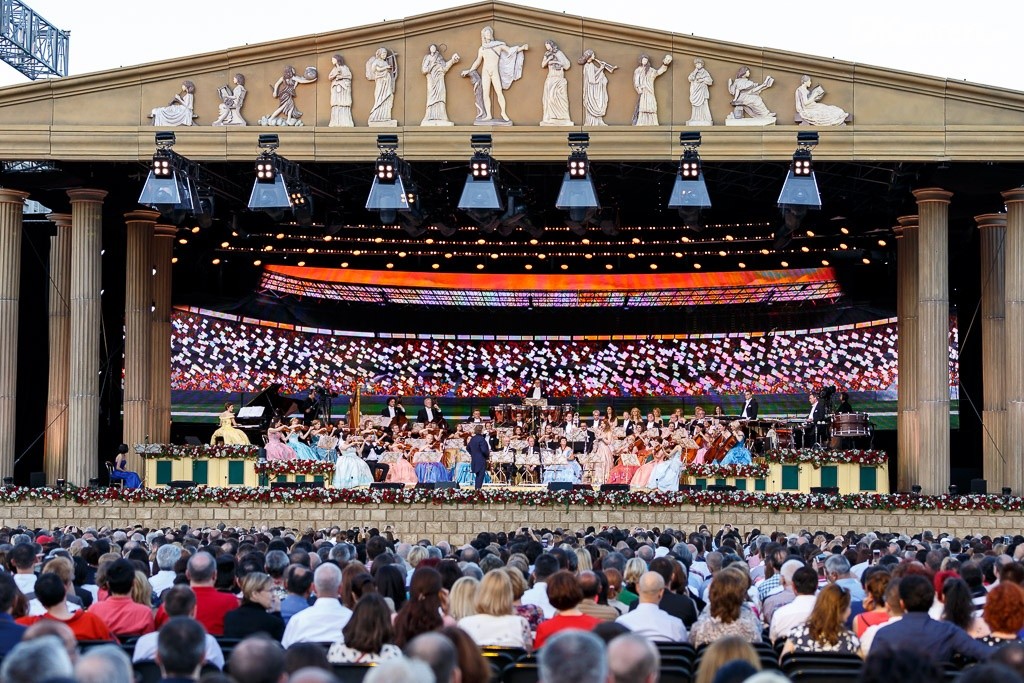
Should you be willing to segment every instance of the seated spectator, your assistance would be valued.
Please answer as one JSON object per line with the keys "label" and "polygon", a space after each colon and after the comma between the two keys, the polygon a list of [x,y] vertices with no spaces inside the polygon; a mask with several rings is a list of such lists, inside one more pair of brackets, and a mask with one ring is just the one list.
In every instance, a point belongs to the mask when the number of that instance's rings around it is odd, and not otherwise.
{"label": "seated spectator", "polygon": [[1020,643],[1008,643],[998,648],[989,660],[990,662],[1002,664],[1015,671],[1024,679],[1024,644]]}
{"label": "seated spectator", "polygon": [[525,592],[521,600],[523,605],[535,605],[540,608],[545,619],[550,619],[555,614],[555,609],[550,602],[547,593],[547,579],[559,570],[559,563],[556,557],[547,552],[538,556],[534,564],[533,576],[533,586]]}
{"label": "seated spectator", "polygon": [[943,581],[940,596],[943,607],[940,618],[961,628],[971,637],[978,638],[988,634],[989,628],[977,614],[970,588],[962,579],[953,576]]}
{"label": "seated spectator", "polygon": [[[196,610],[196,600],[192,589],[184,585],[176,585],[164,592],[163,605],[169,618],[180,617],[194,618]],[[158,633],[150,633],[142,636],[136,640],[132,658],[134,662],[155,660],[158,648]],[[220,669],[224,667],[224,658],[222,650],[216,639],[208,633],[205,638],[205,646],[204,661]]]}
{"label": "seated spectator", "polygon": [[861,603],[865,595],[864,590],[859,580],[851,572],[851,566],[849,561],[844,555],[830,555],[825,562],[826,578],[830,583],[834,583],[848,589],[852,600]]}
{"label": "seated spectator", "polygon": [[406,574],[400,565],[381,565],[374,573],[374,581],[378,592],[391,606],[393,612],[397,612],[405,603],[407,591]]}
{"label": "seated spectator", "polygon": [[[330,674],[332,667],[321,643],[295,643],[285,651],[285,671],[290,675],[301,670],[308,671],[318,669],[326,673]],[[323,683],[337,683],[333,681]]]}
{"label": "seated spectator", "polygon": [[114,640],[114,636],[100,618],[83,610],[72,613],[67,609],[66,596],[67,587],[58,575],[44,572],[37,580],[35,586],[35,594],[47,612],[43,615],[22,617],[17,623],[29,626],[43,619],[53,620],[68,624],[77,640]]}
{"label": "seated spectator", "polygon": [[547,646],[540,650],[538,656],[539,682],[544,683],[608,683],[608,658],[604,643],[595,634],[569,629],[552,636]]}
{"label": "seated spectator", "polygon": [[[681,620],[688,629],[697,621],[698,613],[694,602],[687,594],[676,594],[670,588],[675,568],[678,564],[675,560],[665,557],[660,557],[653,560],[650,564],[650,570],[659,573],[664,579],[665,587],[659,604],[659,608],[670,615]],[[629,609],[635,609],[638,603],[634,603]]]}
{"label": "seated spectator", "polygon": [[[226,613],[238,607],[238,600],[232,594],[219,592],[215,586],[218,577],[217,560],[207,552],[197,552],[188,559],[187,564],[186,575],[196,599],[196,618],[210,635],[217,636],[223,635],[223,620]],[[167,619],[166,610],[162,606],[158,609],[155,621],[158,629]]]}
{"label": "seated spectator", "polygon": [[38,683],[42,681],[58,679],[72,680],[73,672],[72,663],[57,636],[47,635],[20,643],[11,650],[0,665],[0,679],[7,683]]}
{"label": "seated spectator", "polygon": [[474,577],[464,576],[455,582],[448,597],[447,614],[457,622],[463,618],[475,614],[475,602],[479,581]]}
{"label": "seated spectator", "polygon": [[363,679],[364,683],[430,683],[437,680],[430,668],[425,662],[405,657],[401,657],[386,661],[377,666],[371,668]]}
{"label": "seated spectator", "polygon": [[[797,570],[805,566],[803,560],[791,559],[785,561],[779,570],[773,576],[778,576],[780,589],[772,593],[761,601],[761,617],[764,624],[770,626],[775,613],[780,608],[793,602],[796,597],[795,589],[793,585],[793,577]],[[773,566],[768,563],[764,566]]]}
{"label": "seated spectator", "polygon": [[[439,683],[458,683],[461,679],[461,672],[458,666],[458,654],[454,644],[450,639],[440,633],[433,632],[421,634],[410,641],[405,649],[406,656],[425,664],[433,674],[433,679]],[[382,667],[402,660],[397,658],[384,663]],[[381,679],[390,683],[390,679]]]}
{"label": "seated spectator", "polygon": [[620,600],[620,595],[623,582],[622,574],[617,568],[611,567],[606,567],[603,572],[608,582],[608,605],[616,609],[620,616],[624,614],[629,610],[629,606]]}
{"label": "seated spectator", "polygon": [[734,635],[752,643],[761,642],[761,627],[759,621],[752,611],[744,605],[750,580],[741,572],[727,568],[714,572],[709,591],[709,607],[698,619],[690,633],[690,640],[696,647],[710,643],[723,637]]}
{"label": "seated spectator", "polygon": [[476,592],[475,614],[459,619],[458,627],[467,633],[478,646],[505,647],[513,647],[532,650],[533,638],[530,626],[526,619],[514,613],[512,583],[505,571],[491,571],[485,575]]}
{"label": "seated spectator", "polygon": [[[614,621],[620,614],[615,608],[606,604],[600,604],[598,600],[602,590],[602,581],[592,569],[579,572],[578,579],[583,595],[583,599],[579,606],[580,611],[605,621]],[[589,558],[589,552],[585,555]]]}
{"label": "seated spectator", "polygon": [[889,616],[887,621],[870,627],[860,636],[861,646],[860,656],[865,659],[870,652],[875,634],[881,629],[900,620],[903,614],[902,604],[899,597],[899,578],[894,577],[890,579],[885,594],[886,611]]}
{"label": "seated spectator", "polygon": [[286,680],[285,665],[285,653],[280,643],[260,634],[247,637],[236,645],[229,658],[228,667],[232,678],[238,681],[248,683],[282,683]]}
{"label": "seated spectator", "polygon": [[9,652],[20,642],[26,629],[23,625],[15,623],[12,613],[16,597],[20,592],[9,574],[0,574],[0,658],[4,657]]}
{"label": "seated spectator", "polygon": [[73,632],[65,623],[48,619],[44,619],[31,626],[26,630],[22,640],[24,642],[45,636],[55,636],[63,645],[66,653],[73,665],[77,661],[79,654],[78,642]]}
{"label": "seated spectator", "polygon": [[342,574],[340,569],[334,564],[327,563],[319,565],[314,573],[314,586],[317,598],[312,606],[295,614],[289,621],[281,641],[285,648],[296,642],[335,642],[341,639],[341,631],[351,617],[352,611],[343,605],[339,599]]}
{"label": "seated spectator", "polygon": [[457,664],[462,682],[475,681],[485,682],[492,680],[492,673],[490,665],[481,652],[480,648],[467,633],[458,627],[446,626],[439,633],[449,639],[457,652]]}
{"label": "seated spectator", "polygon": [[889,615],[885,601],[885,593],[890,581],[890,576],[887,570],[876,570],[871,572],[863,583],[865,594],[863,605],[865,611],[855,617],[853,621],[854,633],[859,639],[870,626],[883,623],[889,620]]}
{"label": "seated spectator", "polygon": [[242,600],[240,606],[224,615],[224,636],[231,638],[243,638],[258,633],[264,633],[275,640],[280,641],[285,631],[285,625],[280,613],[280,603],[275,592],[273,580],[269,575],[262,572],[247,573],[241,580]]}
{"label": "seated spectator", "polygon": [[418,635],[439,629],[446,625],[455,625],[455,621],[443,615],[448,595],[443,586],[441,574],[433,568],[421,566],[414,572],[410,588],[410,598],[394,618],[395,644],[401,648]]}
{"label": "seated spectator", "polygon": [[623,585],[618,595],[618,599],[629,607],[638,602],[637,583],[640,578],[648,569],[647,563],[638,557],[634,557],[626,562],[623,572]]}
{"label": "seated spectator", "polygon": [[167,543],[159,547],[156,553],[156,563],[159,571],[150,578],[150,584],[155,595],[159,597],[172,586],[177,575],[173,567],[181,556],[183,550],[177,545]]}
{"label": "seated spectator", "polygon": [[328,661],[332,663],[374,663],[402,656],[401,649],[393,643],[394,634],[390,609],[385,601],[379,594],[369,593],[361,598],[356,604],[351,617],[342,630],[342,639],[332,644],[328,652]]}
{"label": "seated spectator", "polygon": [[1011,643],[1021,643],[1020,633],[1024,626],[1024,589],[1014,583],[1001,583],[989,590],[983,612],[983,618],[991,632],[979,639],[983,642],[994,647],[1001,647]]}
{"label": "seated spectator", "polygon": [[815,606],[818,583],[817,573],[809,567],[801,565],[794,573],[791,581],[787,581],[787,585],[791,588],[795,596],[793,601],[775,610],[769,629],[769,639],[771,643],[787,638],[794,629],[804,624],[811,614]]}
{"label": "seated spectator", "polygon": [[660,661],[659,652],[649,639],[633,633],[628,633],[614,638],[607,646],[607,655],[610,673],[610,683],[656,683],[659,675]]}
{"label": "seated spectator", "polygon": [[872,648],[870,655],[865,661],[857,683],[892,683],[896,681],[903,683],[934,683],[945,678],[943,668],[935,662],[925,658],[909,657],[904,653],[894,650]]}
{"label": "seated spectator", "polygon": [[201,623],[194,619],[180,616],[169,619],[159,630],[156,661],[160,668],[163,679],[198,680],[206,649],[206,632]]}
{"label": "seated spectator", "polygon": [[860,644],[858,639],[845,625],[850,613],[851,596],[846,589],[838,584],[830,584],[822,589],[818,596],[812,612],[805,623],[792,629],[781,654],[791,653],[825,652],[854,655],[859,653]]}
{"label": "seated spectator", "polygon": [[281,615],[286,625],[293,615],[309,607],[309,599],[313,585],[313,572],[309,569],[300,565],[290,565],[285,572],[285,587],[287,592],[286,596],[281,602]]}
{"label": "seated spectator", "polygon": [[538,628],[534,644],[537,649],[542,648],[546,640],[557,632],[567,629],[574,629],[588,631],[594,628],[601,620],[584,614],[577,607],[583,595],[575,576],[571,572],[564,570],[556,573],[547,580],[547,597],[556,612],[554,616],[542,622]]}
{"label": "seated spectator", "polygon": [[155,630],[153,612],[151,608],[135,602],[131,595],[136,579],[136,574],[133,563],[124,559],[119,559],[106,568],[106,585],[109,595],[105,600],[95,603],[88,611],[103,621],[111,632],[119,636],[132,636],[146,634]]}
{"label": "seated spectator", "polygon": [[544,618],[541,608],[536,605],[522,605],[522,598],[528,587],[524,572],[514,566],[506,566],[503,570],[509,578],[513,593],[513,608],[515,613],[527,620],[531,630],[535,632],[537,627]]}
{"label": "seated spectator", "polygon": [[654,642],[687,642],[687,630],[681,619],[673,616],[660,607],[665,589],[665,582],[661,574],[651,571],[642,575],[637,586],[639,594],[637,607],[624,615],[617,618],[615,622],[627,627],[634,633],[645,637]]}
{"label": "seated spectator", "polygon": [[118,646],[111,644],[105,644],[91,649],[82,655],[74,666],[74,675],[77,683],[135,683],[135,677],[131,662],[127,655]]}
{"label": "seated spectator", "polygon": [[747,640],[734,636],[728,636],[710,644],[703,653],[692,683],[713,683],[717,672],[728,663],[738,661],[746,662],[758,672],[762,667],[757,652]]}

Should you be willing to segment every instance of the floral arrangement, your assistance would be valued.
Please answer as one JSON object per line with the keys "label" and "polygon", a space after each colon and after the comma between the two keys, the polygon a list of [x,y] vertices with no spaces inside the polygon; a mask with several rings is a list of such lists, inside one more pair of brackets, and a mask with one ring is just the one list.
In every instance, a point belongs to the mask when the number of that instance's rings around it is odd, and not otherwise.
{"label": "floral arrangement", "polygon": [[136,444],[133,449],[144,459],[181,459],[185,458],[202,459],[217,459],[240,458],[254,459],[258,457],[259,446],[250,444],[240,445],[214,445],[204,444],[200,445],[156,444]]}
{"label": "floral arrangement", "polygon": [[716,478],[748,478],[755,479],[767,477],[770,471],[769,465],[761,463],[756,463],[749,465],[722,465],[714,463],[689,463],[682,466],[682,475],[691,477],[711,479]]}
{"label": "floral arrangement", "polygon": [[840,464],[879,465],[885,464],[888,460],[887,452],[880,450],[866,450],[856,449],[838,450],[807,448],[798,449],[775,449],[767,452],[762,458],[769,463],[794,464],[808,464],[816,468],[828,465]]}
{"label": "floral arrangement", "polygon": [[1024,512],[1024,498],[981,494],[926,496],[907,494],[825,494],[761,493],[742,491],[623,491],[571,490],[564,491],[495,489],[371,489],[367,488],[345,489],[312,488],[278,489],[263,487],[198,487],[186,489],[52,488],[1,487],[0,503],[7,504],[29,501],[72,501],[83,505],[115,501],[133,503],[238,505],[244,503],[277,504],[319,504],[396,505],[429,504],[441,505],[504,504],[544,507],[583,507],[599,505],[664,508],[687,506],[702,508],[757,508],[778,511],[788,510],[967,511]]}
{"label": "floral arrangement", "polygon": [[334,463],[316,460],[285,460],[283,461],[258,461],[254,467],[256,474],[274,477],[282,475],[316,475],[331,476],[334,471]]}

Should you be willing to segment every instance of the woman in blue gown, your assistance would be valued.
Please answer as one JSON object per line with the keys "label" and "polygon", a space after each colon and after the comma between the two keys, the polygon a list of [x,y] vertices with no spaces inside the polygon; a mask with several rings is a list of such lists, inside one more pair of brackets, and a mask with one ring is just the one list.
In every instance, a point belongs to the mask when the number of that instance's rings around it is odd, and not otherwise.
{"label": "woman in blue gown", "polygon": [[300,439],[307,437],[308,433],[298,418],[292,418],[289,427],[289,434],[287,440],[288,445],[293,449],[300,460],[319,460],[316,451]]}
{"label": "woman in blue gown", "polygon": [[[415,471],[419,482],[426,483],[447,482],[452,480],[448,471],[439,460],[435,462],[420,462],[415,464]],[[424,451],[436,452],[440,461],[442,446],[435,435],[431,435],[427,437],[428,443]]]}
{"label": "woman in blue gown", "polygon": [[720,462],[720,465],[748,465],[752,464],[752,454],[746,446],[746,430],[742,427],[733,431],[737,439],[737,444],[727,452]]}
{"label": "woman in blue gown", "polygon": [[[460,486],[471,487],[475,487],[475,475],[472,471],[471,461],[471,457],[467,449],[464,444],[459,450],[457,458],[457,462],[451,473],[451,481],[459,482]],[[490,474],[485,472],[484,483],[487,484],[491,483]]]}
{"label": "woman in blue gown", "polygon": [[374,481],[371,470],[364,460],[358,455],[354,446],[350,444],[341,446],[341,454],[336,461],[333,482],[334,488],[352,488],[368,485]]}
{"label": "woman in blue gown", "polygon": [[111,483],[116,480],[122,480],[124,487],[133,489],[141,487],[141,479],[137,473],[130,471],[126,469],[127,461],[126,455],[130,449],[127,445],[122,443],[118,448],[118,454],[115,458],[112,470],[110,474]]}
{"label": "woman in blue gown", "polygon": [[582,482],[582,468],[576,458],[572,448],[565,437],[561,437],[556,455],[565,458],[566,464],[545,466],[542,479],[542,484],[565,482],[577,484]]}

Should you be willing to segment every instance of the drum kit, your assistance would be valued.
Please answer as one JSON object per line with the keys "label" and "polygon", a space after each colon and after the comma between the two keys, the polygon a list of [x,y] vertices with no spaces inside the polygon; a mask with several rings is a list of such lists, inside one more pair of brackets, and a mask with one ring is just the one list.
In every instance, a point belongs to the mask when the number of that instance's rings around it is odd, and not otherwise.
{"label": "drum kit", "polygon": [[[803,433],[808,424],[804,421],[797,419],[786,420],[748,420],[746,425],[751,437],[752,451],[757,455],[773,449],[785,449],[812,445],[798,443],[798,436]],[[834,448],[851,447],[857,443],[854,439],[873,439],[873,427],[867,413],[843,413],[831,415],[828,425],[829,447]],[[824,432],[824,425],[820,425],[819,436]]]}

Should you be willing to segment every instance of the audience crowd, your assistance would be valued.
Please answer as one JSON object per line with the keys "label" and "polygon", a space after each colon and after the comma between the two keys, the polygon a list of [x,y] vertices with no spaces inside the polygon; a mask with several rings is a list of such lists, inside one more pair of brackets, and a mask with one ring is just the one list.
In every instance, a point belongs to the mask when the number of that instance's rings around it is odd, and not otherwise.
{"label": "audience crowd", "polygon": [[659,680],[704,683],[828,680],[828,671],[843,671],[843,680],[913,683],[949,680],[1024,683],[1024,536],[869,533],[722,529],[518,529],[480,533],[471,543],[456,548],[443,541],[396,538],[390,528],[317,529],[232,528],[222,524],[212,528],[0,528],[0,679],[3,683],[197,681],[208,683],[331,683],[362,679],[370,683],[478,683],[537,680],[547,683],[653,683]]}

